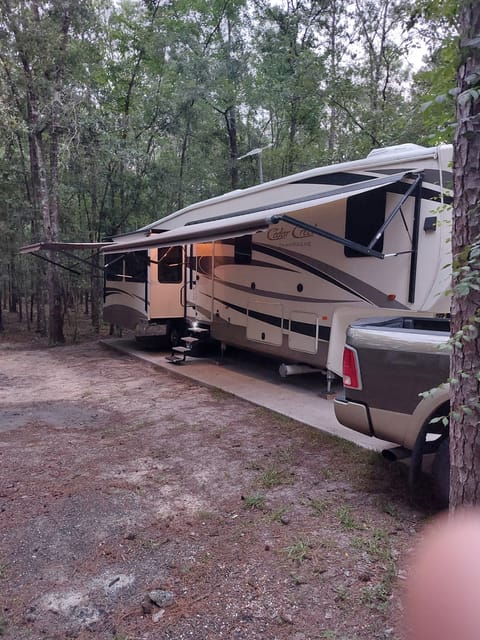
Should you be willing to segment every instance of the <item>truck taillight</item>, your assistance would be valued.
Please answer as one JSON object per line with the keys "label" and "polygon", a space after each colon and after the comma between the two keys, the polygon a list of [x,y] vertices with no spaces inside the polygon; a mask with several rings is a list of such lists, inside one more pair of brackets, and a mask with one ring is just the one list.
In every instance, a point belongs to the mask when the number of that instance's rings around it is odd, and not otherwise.
{"label": "truck taillight", "polygon": [[358,362],[358,358],[356,350],[348,346],[345,345],[343,355],[343,385],[348,388],[360,390],[361,386],[360,372]]}

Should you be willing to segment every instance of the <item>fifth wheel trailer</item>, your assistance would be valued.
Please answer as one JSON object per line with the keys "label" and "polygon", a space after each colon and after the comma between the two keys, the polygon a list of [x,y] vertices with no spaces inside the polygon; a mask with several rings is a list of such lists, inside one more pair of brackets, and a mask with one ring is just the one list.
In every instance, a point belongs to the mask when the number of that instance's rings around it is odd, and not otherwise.
{"label": "fifth wheel trailer", "polygon": [[[451,145],[428,148],[412,145],[401,145],[374,151],[365,159],[314,169],[194,204],[131,234],[114,238],[112,242],[101,246],[107,264],[105,316],[117,324],[136,305],[138,314],[137,325],[149,328],[169,322],[195,324],[207,329],[211,339],[275,357],[287,363],[298,363],[340,374],[346,326],[359,317],[374,315],[418,314],[444,315],[449,313],[449,300],[445,294],[450,280],[450,231]],[[137,291],[130,288],[134,269],[127,270],[128,261],[142,263]],[[116,288],[124,298],[120,304],[109,303],[109,287]],[[122,263],[122,272],[113,269],[116,281],[109,276],[114,264]],[[167,280],[169,268],[177,275],[162,283],[160,272]]]}

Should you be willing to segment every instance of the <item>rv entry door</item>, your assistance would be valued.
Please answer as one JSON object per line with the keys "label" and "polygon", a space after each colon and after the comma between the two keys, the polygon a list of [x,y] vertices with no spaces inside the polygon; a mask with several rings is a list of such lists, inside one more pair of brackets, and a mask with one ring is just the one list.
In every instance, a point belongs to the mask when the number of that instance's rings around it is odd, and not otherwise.
{"label": "rv entry door", "polygon": [[184,308],[182,290],[184,284],[183,247],[179,246],[168,247],[150,250],[150,320],[161,318],[184,318]]}
{"label": "rv entry door", "polygon": [[206,242],[204,243],[197,243],[188,247],[189,254],[186,285],[187,317],[192,321],[211,323],[212,318],[213,292],[213,264],[214,242]]}

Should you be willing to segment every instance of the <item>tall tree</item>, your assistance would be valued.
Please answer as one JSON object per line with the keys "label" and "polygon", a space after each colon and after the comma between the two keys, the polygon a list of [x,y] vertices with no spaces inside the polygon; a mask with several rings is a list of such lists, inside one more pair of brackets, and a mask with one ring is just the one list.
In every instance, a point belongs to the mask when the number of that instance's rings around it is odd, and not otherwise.
{"label": "tall tree", "polygon": [[454,214],[452,239],[454,280],[453,285],[452,314],[453,353],[451,363],[452,396],[451,419],[451,471],[450,502],[452,511],[461,505],[480,504],[480,264],[480,4],[475,0],[464,0],[461,5],[460,20],[461,31],[460,44],[460,64],[458,72],[457,125],[454,146]]}
{"label": "tall tree", "polygon": [[318,51],[319,42],[318,29],[327,2],[315,0],[286,0],[278,4],[259,1],[257,11],[257,54],[256,75],[260,106],[268,114],[270,135],[282,163],[277,173],[285,175],[305,167],[308,163],[306,152],[310,146],[324,146],[326,138],[325,128],[320,124],[325,118],[325,104],[321,97],[320,85],[324,74],[323,57]]}
{"label": "tall tree", "polygon": [[[27,129],[28,137],[30,179],[35,227],[38,215],[42,222],[42,236],[49,241],[57,241],[59,232],[60,182],[60,144],[67,129],[69,102],[67,97],[69,48],[75,23],[88,8],[70,0],[58,0],[51,2],[36,0],[26,3],[19,0],[2,0],[0,4],[0,16],[4,38],[8,46],[2,58],[4,74]],[[51,257],[47,267],[48,329],[49,343],[54,344],[64,343],[63,324],[64,308],[60,275]]]}

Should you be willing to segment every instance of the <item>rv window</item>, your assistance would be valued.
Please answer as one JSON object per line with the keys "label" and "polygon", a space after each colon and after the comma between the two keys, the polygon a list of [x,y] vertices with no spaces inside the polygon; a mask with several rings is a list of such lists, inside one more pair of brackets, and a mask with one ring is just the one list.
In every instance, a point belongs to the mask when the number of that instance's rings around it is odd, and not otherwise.
{"label": "rv window", "polygon": [[[345,234],[345,238],[367,247],[375,234],[384,222],[385,218],[386,198],[386,189],[376,189],[371,191],[348,198],[347,203]],[[347,257],[368,257],[364,254],[356,251],[348,247],[344,247],[344,255]],[[381,253],[383,249],[383,234],[372,248]]]}
{"label": "rv window", "polygon": [[182,282],[182,261],[183,251],[181,246],[162,248],[158,249],[158,281],[164,283],[178,283]]}
{"label": "rv window", "polygon": [[128,282],[146,282],[147,278],[148,251],[138,251],[125,254],[125,280]]}
{"label": "rv window", "polygon": [[105,279],[109,281],[119,281],[123,280],[123,254],[108,254],[105,259]]}
{"label": "rv window", "polygon": [[246,235],[239,237],[235,238],[234,245],[234,260],[235,264],[250,264],[252,259],[252,235]]}

